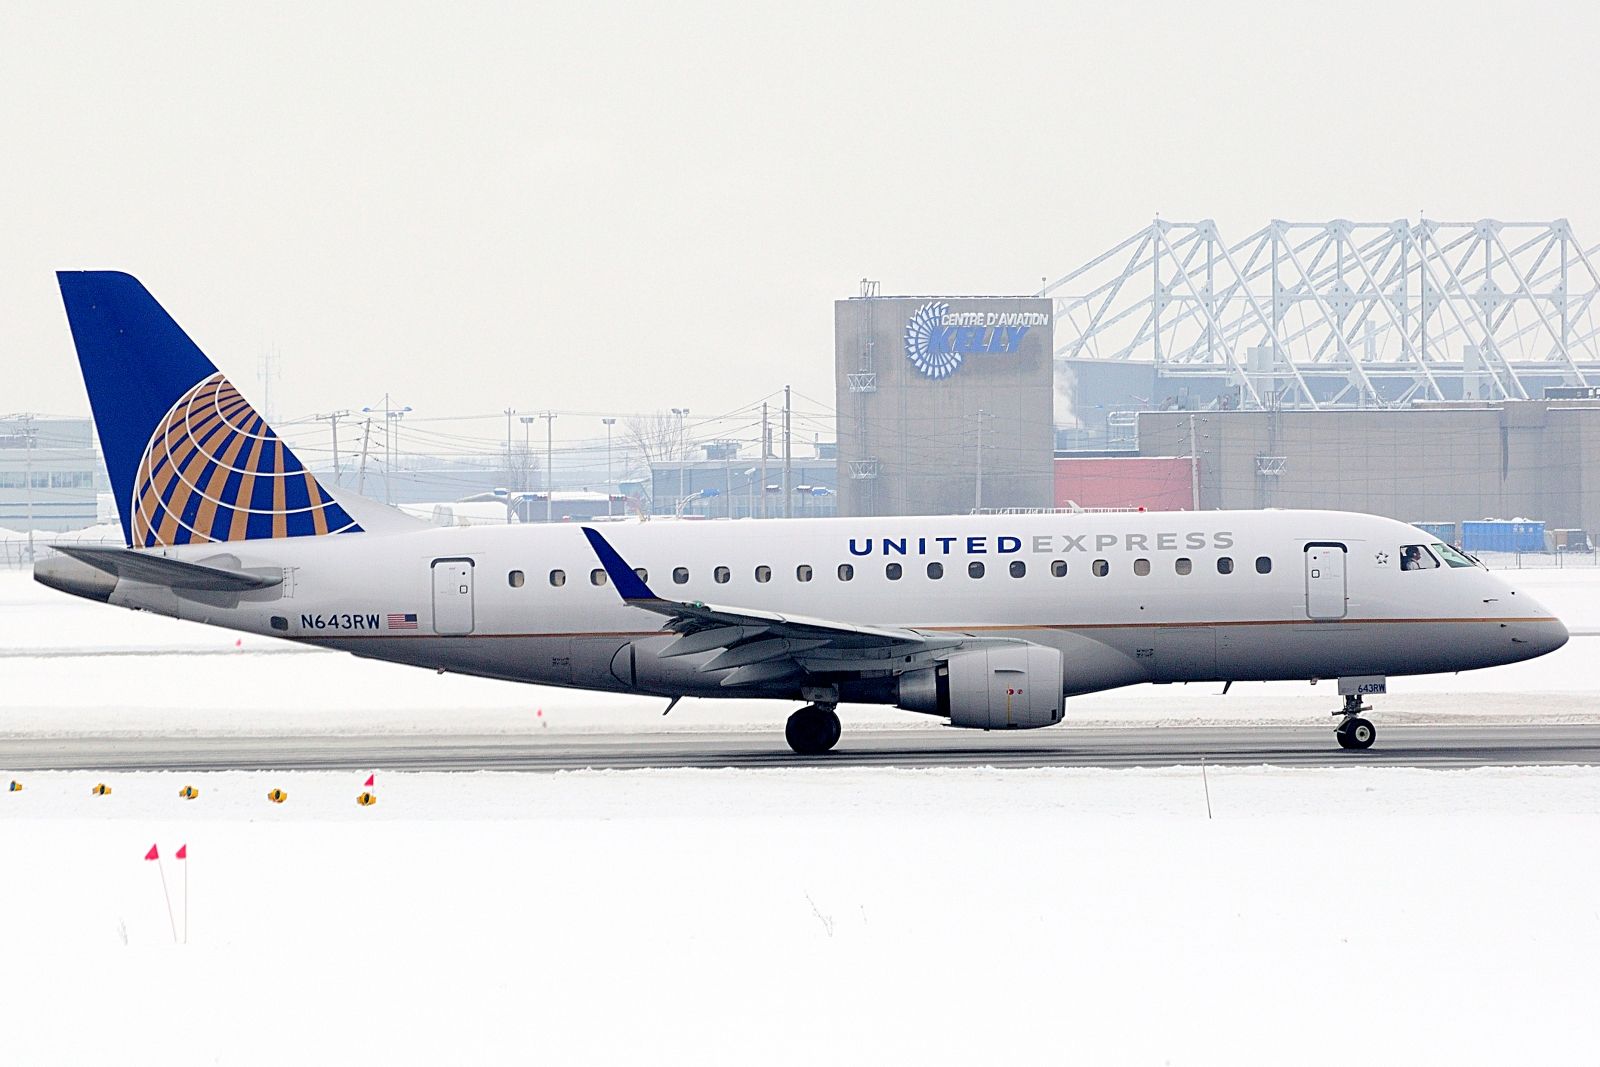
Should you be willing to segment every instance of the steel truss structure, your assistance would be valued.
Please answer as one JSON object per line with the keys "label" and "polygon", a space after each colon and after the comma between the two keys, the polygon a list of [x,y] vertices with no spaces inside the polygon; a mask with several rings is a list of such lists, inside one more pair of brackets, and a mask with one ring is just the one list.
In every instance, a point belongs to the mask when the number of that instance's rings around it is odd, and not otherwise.
{"label": "steel truss structure", "polygon": [[1600,385],[1600,324],[1596,320],[1599,245],[1583,249],[1566,220],[1535,222],[1347,221],[1273,222],[1235,244],[1224,241],[1213,221],[1175,222],[1159,220],[1040,291],[1054,300],[1057,359],[1153,360],[1161,376],[1226,376],[1244,408],[1394,406],[1418,400],[1523,399],[1540,396],[1545,385]]}

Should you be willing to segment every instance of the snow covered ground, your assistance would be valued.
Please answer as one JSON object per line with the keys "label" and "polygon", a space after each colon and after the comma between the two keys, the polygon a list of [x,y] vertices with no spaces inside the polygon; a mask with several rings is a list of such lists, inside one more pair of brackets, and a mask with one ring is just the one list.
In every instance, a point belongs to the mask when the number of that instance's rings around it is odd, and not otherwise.
{"label": "snow covered ground", "polygon": [[[1600,1039],[1600,770],[1279,770],[1212,769],[1210,822],[1197,770],[596,772],[516,775],[378,774],[376,807],[357,807],[362,774],[115,775],[102,797],[83,774],[32,774],[19,793],[0,794],[0,1005],[7,1062],[380,1062],[1007,1063],[1277,1064],[1590,1062]],[[160,879],[164,873],[182,937],[186,865],[189,944],[174,945]],[[162,865],[142,858],[157,843]]]}
{"label": "snow covered ground", "polygon": [[[660,701],[480,680],[367,661],[88,602],[39,586],[24,571],[0,571],[0,735],[63,735],[153,731],[178,734],[348,733],[458,729],[483,733],[557,730],[650,731],[767,726],[778,729],[791,707],[770,702],[686,700],[665,719]],[[1600,718],[1592,658],[1600,643],[1600,569],[1569,568],[1506,572],[1583,636],[1541,660],[1460,675],[1393,679],[1377,710],[1383,721],[1594,721]],[[1218,685],[1141,687],[1071,699],[1067,711],[1068,725],[1162,725],[1288,722],[1326,724],[1340,701],[1332,684],[1240,683],[1224,698]],[[841,710],[847,730],[928,727],[929,718],[892,709],[847,706]]]}

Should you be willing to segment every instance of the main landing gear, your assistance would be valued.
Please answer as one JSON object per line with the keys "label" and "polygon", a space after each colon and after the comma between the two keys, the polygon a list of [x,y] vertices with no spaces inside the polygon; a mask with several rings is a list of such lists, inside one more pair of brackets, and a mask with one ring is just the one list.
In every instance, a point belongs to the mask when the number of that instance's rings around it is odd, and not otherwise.
{"label": "main landing gear", "polygon": [[829,751],[839,740],[841,733],[841,724],[832,704],[813,704],[802,708],[791,715],[786,724],[786,738],[790,746],[796,753],[804,755],[816,755]]}
{"label": "main landing gear", "polygon": [[1338,743],[1343,749],[1365,750],[1373,745],[1376,735],[1375,728],[1370,721],[1360,716],[1360,712],[1372,710],[1367,706],[1362,704],[1360,694],[1346,694],[1344,700],[1344,707],[1333,715],[1343,717],[1343,721],[1336,727],[1335,734]]}

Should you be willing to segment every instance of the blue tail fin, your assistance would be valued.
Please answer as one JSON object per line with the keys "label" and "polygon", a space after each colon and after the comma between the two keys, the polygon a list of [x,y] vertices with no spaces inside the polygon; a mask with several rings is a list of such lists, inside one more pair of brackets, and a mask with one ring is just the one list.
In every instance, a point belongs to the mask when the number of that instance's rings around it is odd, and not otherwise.
{"label": "blue tail fin", "polygon": [[139,282],[120,272],[59,272],[58,279],[128,545],[147,547],[357,532],[361,529]]}

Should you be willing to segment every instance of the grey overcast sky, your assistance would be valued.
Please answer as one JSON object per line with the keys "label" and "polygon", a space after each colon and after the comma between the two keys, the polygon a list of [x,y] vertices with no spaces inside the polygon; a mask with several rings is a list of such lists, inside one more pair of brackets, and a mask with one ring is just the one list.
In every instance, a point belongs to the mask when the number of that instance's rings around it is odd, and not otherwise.
{"label": "grey overcast sky", "polygon": [[501,408],[640,411],[693,403],[697,412],[731,408],[788,383],[824,401],[832,396],[832,305],[866,275],[890,292],[1025,293],[1081,264],[1151,219],[1212,217],[1236,240],[1272,218],[1571,218],[1582,241],[1600,241],[1593,128],[1600,97],[1596,6],[1585,3],[921,3],[694,4],[82,3],[0,0],[0,411],[88,412],[52,271],[111,267],[135,273],[249,395],[263,352],[281,355],[273,408],[287,415],[374,403],[386,390],[424,414],[453,415]]}

